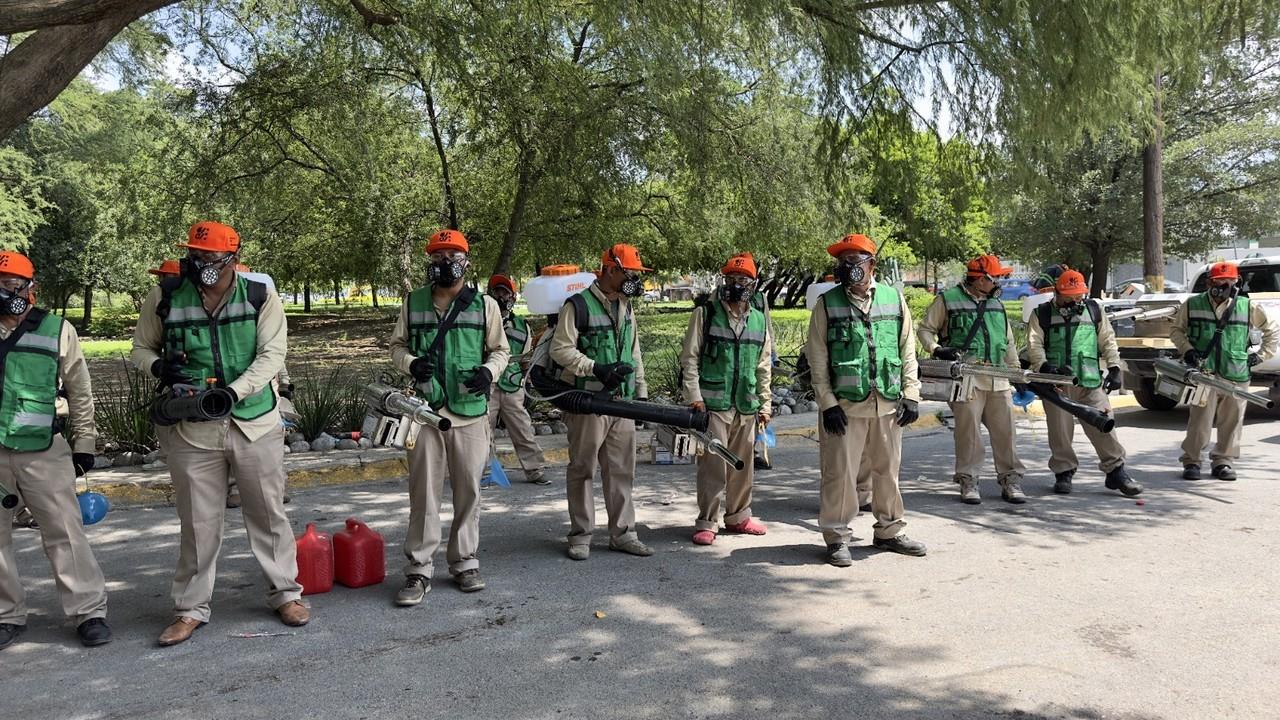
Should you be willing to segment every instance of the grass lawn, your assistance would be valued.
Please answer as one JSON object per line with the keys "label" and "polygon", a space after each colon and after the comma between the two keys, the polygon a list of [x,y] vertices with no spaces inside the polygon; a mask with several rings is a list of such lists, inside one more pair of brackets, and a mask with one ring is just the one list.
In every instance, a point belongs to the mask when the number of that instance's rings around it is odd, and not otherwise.
{"label": "grass lawn", "polygon": [[81,343],[86,359],[114,359],[128,356],[131,350],[132,340],[110,339],[106,340],[98,339],[84,339]]}

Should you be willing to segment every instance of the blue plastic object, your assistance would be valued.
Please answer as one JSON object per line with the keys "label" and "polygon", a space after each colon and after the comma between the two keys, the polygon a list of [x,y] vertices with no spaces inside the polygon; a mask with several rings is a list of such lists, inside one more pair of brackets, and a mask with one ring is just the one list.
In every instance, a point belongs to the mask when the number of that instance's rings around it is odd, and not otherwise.
{"label": "blue plastic object", "polygon": [[1029,405],[1037,399],[1037,396],[1029,390],[1015,390],[1012,396],[1012,400],[1013,404],[1026,411]]}
{"label": "blue plastic object", "polygon": [[87,491],[79,494],[77,498],[82,515],[83,525],[87,526],[95,524],[103,519],[107,514],[111,506],[105,495],[95,492]]}
{"label": "blue plastic object", "polygon": [[756,442],[763,442],[767,448],[776,448],[777,444],[776,435],[772,426],[766,426],[762,431],[757,433]]}
{"label": "blue plastic object", "polygon": [[504,469],[495,457],[491,456],[489,467],[489,471],[485,477],[482,477],[481,486],[487,486],[496,485],[502,487],[510,487],[510,481]]}

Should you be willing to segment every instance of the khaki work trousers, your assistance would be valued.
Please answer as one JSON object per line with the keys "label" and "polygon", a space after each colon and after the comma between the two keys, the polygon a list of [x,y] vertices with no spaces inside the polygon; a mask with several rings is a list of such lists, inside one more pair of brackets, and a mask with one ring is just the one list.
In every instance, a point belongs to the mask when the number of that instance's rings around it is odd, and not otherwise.
{"label": "khaki work trousers", "polygon": [[[93,554],[83,527],[76,491],[71,449],[61,435],[55,435],[50,449],[38,452],[18,452],[0,448],[0,484],[19,496],[39,525],[43,549],[52,566],[64,613],[78,624],[89,618],[106,618],[107,600],[104,577]],[[27,608],[11,537],[13,510],[0,511],[0,623],[26,625]]]}
{"label": "khaki work trousers", "polygon": [[175,491],[175,502],[181,526],[179,558],[172,587],[175,615],[208,622],[216,574],[216,562],[222,545],[229,475],[236,476],[242,503],[242,515],[252,552],[267,582],[267,605],[274,609],[300,598],[295,539],[282,502],[287,481],[283,465],[283,440],[279,432],[271,432],[251,442],[233,421],[227,428],[223,450],[212,450],[192,446],[174,429],[160,428]]}
{"label": "khaki work trousers", "polygon": [[697,499],[699,511],[695,524],[697,530],[718,531],[721,514],[726,525],[735,525],[750,519],[754,469],[752,458],[756,428],[756,414],[745,415],[735,411],[709,413],[708,433],[725,444],[730,451],[745,461],[743,470],[735,470],[724,460],[708,451],[698,458],[697,477]]}
{"label": "khaki work trousers", "polygon": [[820,469],[821,473],[819,523],[826,544],[847,543],[852,539],[851,523],[859,512],[859,495],[856,485],[862,468],[869,465],[874,536],[885,539],[897,536],[905,528],[904,507],[898,484],[901,450],[902,428],[897,427],[894,414],[871,417],[848,417],[848,406],[843,404],[849,423],[843,436],[830,435],[819,421]]}
{"label": "khaki work trousers", "polygon": [[[1205,407],[1190,405],[1187,434],[1182,445],[1182,455],[1180,460],[1183,465],[1199,465],[1202,452],[1210,442],[1212,430],[1217,428],[1217,442],[1210,454],[1211,466],[1230,465],[1240,457],[1239,441],[1247,405],[1246,401],[1215,392],[1210,394]],[[1249,390],[1249,382],[1235,383],[1240,389]]]}
{"label": "khaki work trousers", "polygon": [[[1052,404],[1043,403],[1045,412],[1051,456],[1049,464],[1050,470],[1056,474],[1078,469],[1079,463],[1072,444],[1077,421],[1074,416]],[[1105,474],[1125,464],[1125,451],[1116,436],[1116,432],[1105,433],[1087,424],[1082,424],[1085,433],[1098,455],[1100,468]],[[1111,409],[1108,397],[1101,388],[1091,388],[1059,386],[1059,390],[1065,398],[1110,413]]]}
{"label": "khaki work trousers", "polygon": [[570,545],[589,545],[595,524],[595,505],[593,491],[593,479],[598,466],[600,471],[611,540],[620,543],[637,539],[632,491],[635,475],[636,433],[634,420],[605,416],[566,413],[565,419],[568,429],[570,461],[566,472],[567,496],[571,527],[568,541]]}
{"label": "khaki work trousers", "polygon": [[985,450],[981,438],[979,424],[984,425],[988,431],[998,479],[1002,484],[1011,479],[1017,483],[1025,473],[1025,467],[1018,457],[1015,448],[1016,437],[1010,390],[998,391],[974,390],[972,398],[968,401],[949,403],[955,419],[954,442],[956,459],[955,466],[955,479],[958,483],[963,476],[978,480],[985,458]]}
{"label": "khaki work trousers", "polygon": [[523,387],[512,393],[503,392],[495,383],[488,406],[488,417],[490,428],[495,429],[501,417],[519,458],[522,468],[526,474],[542,469],[545,464],[545,459],[537,442],[531,418],[525,406],[525,392]]}
{"label": "khaki work trousers", "polygon": [[441,542],[442,533],[441,510],[444,483],[447,475],[452,493],[453,516],[446,553],[449,571],[453,577],[467,570],[478,569],[480,478],[489,458],[491,438],[487,422],[479,421],[460,426],[456,425],[444,432],[425,425],[418,434],[414,448],[408,451],[410,519],[403,550],[408,562],[404,570],[406,576],[420,575],[429,579],[433,571],[433,557]]}

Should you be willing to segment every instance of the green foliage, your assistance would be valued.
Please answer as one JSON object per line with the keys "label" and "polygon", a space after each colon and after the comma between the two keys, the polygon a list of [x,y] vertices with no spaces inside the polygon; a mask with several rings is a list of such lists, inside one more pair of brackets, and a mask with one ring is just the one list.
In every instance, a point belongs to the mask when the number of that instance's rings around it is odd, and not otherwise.
{"label": "green foliage", "polygon": [[363,382],[358,373],[353,373],[351,367],[339,366],[326,370],[307,366],[292,379],[295,385],[293,402],[299,415],[298,429],[309,441],[326,432],[345,432],[358,429],[365,413],[366,405],[363,399]]}
{"label": "green foliage", "polygon": [[130,336],[138,319],[138,315],[136,311],[124,308],[110,307],[95,312],[88,327],[83,331],[86,336],[101,338],[118,338]]}
{"label": "green foliage", "polygon": [[0,146],[0,247],[8,249],[25,249],[32,232],[45,221],[42,213],[48,206],[48,202],[40,191],[40,179],[36,173],[36,164],[33,159],[15,148]]}
{"label": "green foliage", "polygon": [[903,294],[913,318],[917,322],[923,318],[926,311],[929,306],[934,300],[936,296],[925,289],[907,286],[903,290]]}
{"label": "green foliage", "polygon": [[99,375],[94,387],[95,420],[101,439],[105,442],[113,442],[123,449],[145,453],[158,449],[159,445],[150,415],[150,404],[155,395],[155,381],[134,368],[127,360],[121,360],[120,369],[117,374]]}

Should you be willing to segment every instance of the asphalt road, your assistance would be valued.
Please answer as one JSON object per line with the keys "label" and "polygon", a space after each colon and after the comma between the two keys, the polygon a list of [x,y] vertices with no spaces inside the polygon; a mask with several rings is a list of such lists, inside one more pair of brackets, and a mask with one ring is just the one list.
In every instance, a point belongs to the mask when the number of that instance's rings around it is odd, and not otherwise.
{"label": "asphalt road", "polygon": [[[481,559],[488,590],[465,596],[446,578],[441,550],[434,587],[422,607],[394,608],[408,498],[401,482],[301,491],[288,508],[297,533],[311,520],[334,532],[349,514],[365,519],[386,536],[389,577],[382,586],[311,596],[314,622],[298,631],[279,624],[263,604],[263,582],[250,555],[237,511],[230,511],[212,622],[181,647],[157,648],[154,639],[170,618],[169,583],[176,556],[177,516],[167,507],[117,510],[89,532],[109,580],[115,643],[95,650],[81,648],[61,614],[35,532],[14,531],[34,613],[23,642],[0,653],[5,718],[128,718],[143,717],[812,718],[832,715],[886,718],[1275,718],[1280,701],[1280,571],[1277,558],[1280,422],[1252,420],[1246,429],[1240,482],[1178,480],[1177,449],[1186,417],[1126,411],[1118,431],[1131,454],[1130,467],[1148,489],[1143,505],[1104,490],[1096,468],[1082,468],[1073,496],[1051,495],[1042,422],[1023,421],[1020,435],[1031,503],[1017,507],[1002,503],[990,478],[978,508],[959,504],[951,482],[951,435],[945,428],[914,433],[906,440],[902,480],[911,536],[929,544],[926,559],[872,552],[869,516],[858,519],[854,567],[840,570],[822,564],[817,512],[816,442],[790,437],[773,453],[776,470],[759,474],[754,511],[771,529],[765,537],[723,536],[707,549],[688,543],[694,514],[692,468],[641,466],[636,498],[642,535],[658,552],[645,560],[607,551],[600,533],[589,562],[565,559],[563,467],[551,471],[556,484],[485,491]],[[233,638],[252,631],[293,633],[271,637]],[[1093,455],[1078,432],[1082,459]]]}

